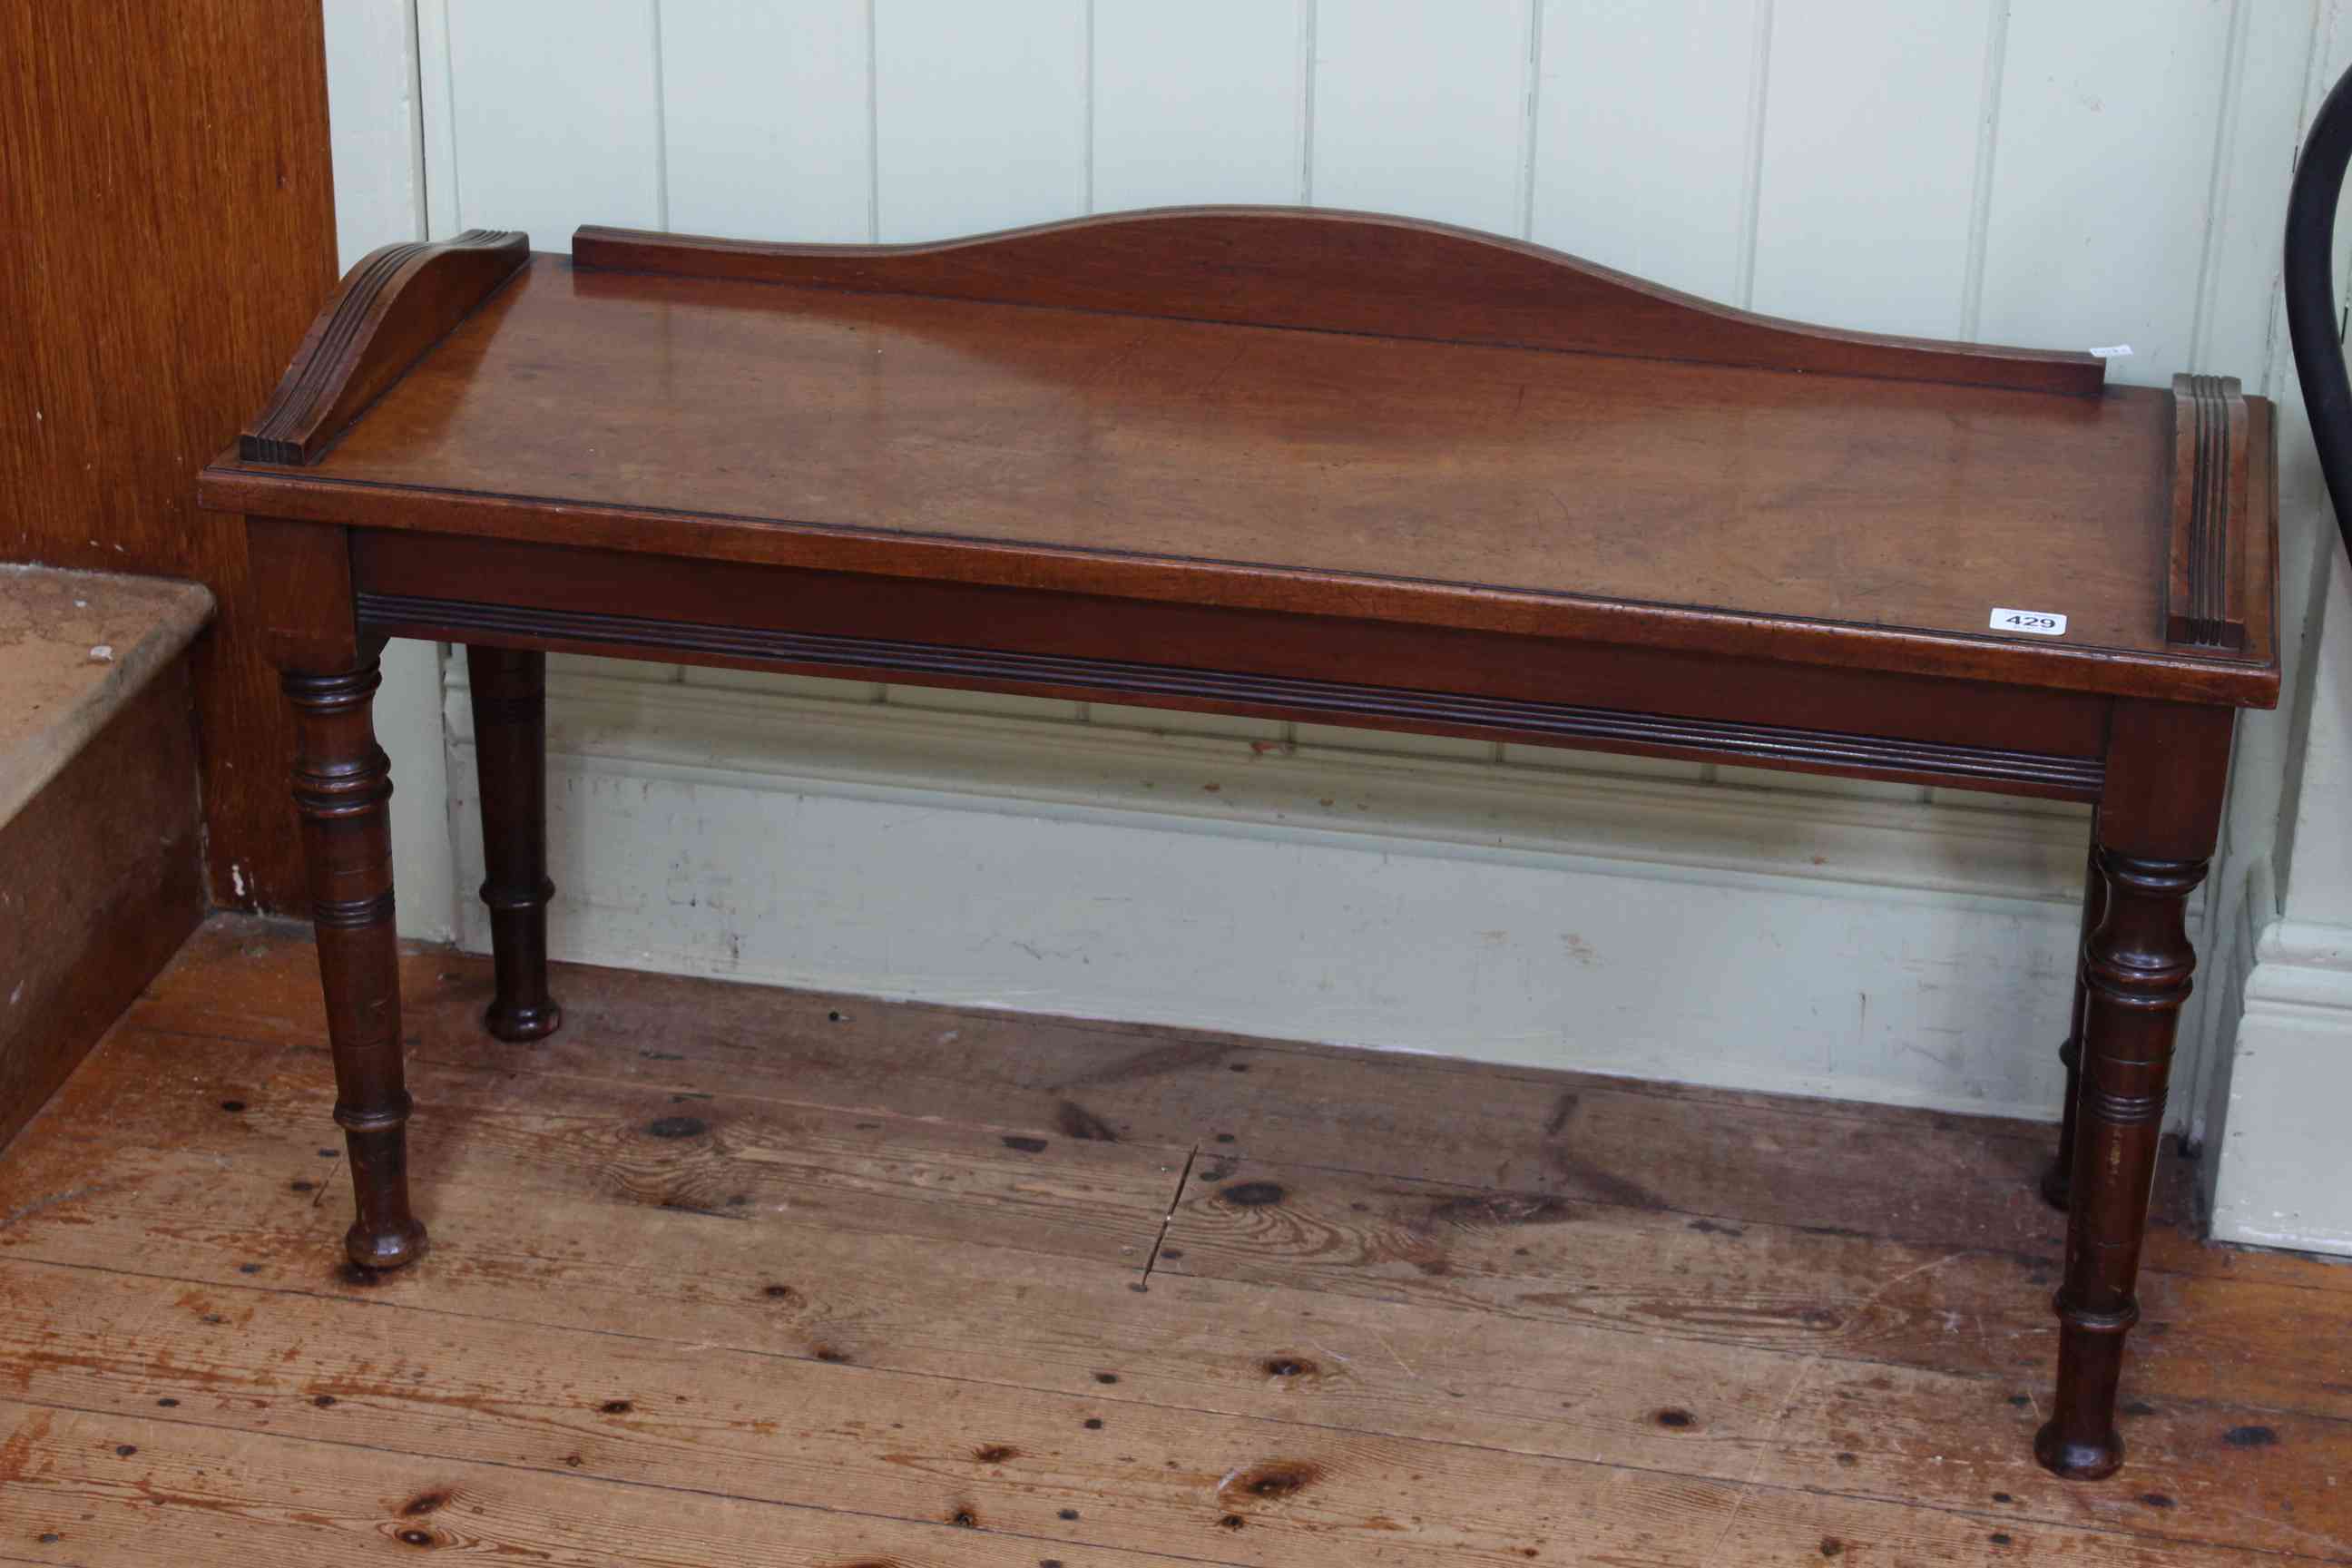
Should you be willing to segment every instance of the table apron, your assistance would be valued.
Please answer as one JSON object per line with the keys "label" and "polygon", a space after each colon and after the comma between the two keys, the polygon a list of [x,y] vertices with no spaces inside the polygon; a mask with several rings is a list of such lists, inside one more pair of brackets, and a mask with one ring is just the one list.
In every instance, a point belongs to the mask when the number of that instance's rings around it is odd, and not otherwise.
{"label": "table apron", "polygon": [[390,533],[356,535],[352,573],[359,625],[372,634],[1133,704],[1748,765],[2095,802],[2104,788],[2107,699],[1958,680],[1210,606],[1206,607]]}

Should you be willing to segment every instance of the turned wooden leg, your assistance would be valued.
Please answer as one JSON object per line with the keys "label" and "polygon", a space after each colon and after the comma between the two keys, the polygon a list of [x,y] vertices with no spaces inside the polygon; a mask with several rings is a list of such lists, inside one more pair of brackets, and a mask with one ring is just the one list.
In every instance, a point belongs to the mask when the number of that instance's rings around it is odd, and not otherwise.
{"label": "turned wooden leg", "polygon": [[2044,1466],[2065,1478],[2095,1479],[2114,1473],[2124,1457],[2115,1416],[2125,1337],[2139,1317],[2134,1289],[2158,1151],[2176,1025],[2190,988],[2195,958],[2185,931],[2185,901],[2205,876],[2206,861],[2140,858],[2102,846],[2095,858],[2105,885],[2103,912],[2085,948],[2083,972],[2086,993],[2065,1275],[2054,1303],[2062,1325],[2055,1411],[2035,1438],[2035,1453]]}
{"label": "turned wooden leg", "polygon": [[2046,1202],[2063,1213],[2069,1209],[2076,1134],[2077,1105],[2081,1085],[2081,1052],[2089,994],[2083,968],[2087,947],[2104,911],[2105,882],[2098,865],[2095,818],[2087,865],[2077,957],[2077,973],[2070,1028],[2057,1053],[2066,1071],[2058,1150],[2042,1179],[2041,1191]]}
{"label": "turned wooden leg", "polygon": [[520,1043],[554,1033],[562,1022],[562,1010],[550,994],[547,975],[547,908],[555,889],[546,874],[544,654],[469,646],[467,655],[487,877],[479,894],[490,910],[496,991],[483,1021],[499,1039]]}
{"label": "turned wooden leg", "polygon": [[391,787],[387,758],[374,742],[370,711],[381,674],[371,657],[356,668],[331,674],[284,673],[281,682],[296,715],[297,752],[291,783],[301,822],[319,959],[338,1091],[334,1120],[345,1130],[358,1213],[345,1240],[350,1258],[363,1267],[384,1269],[410,1263],[424,1253],[427,1239],[409,1204],[404,1131],[412,1105],[404,1083],[388,807]]}

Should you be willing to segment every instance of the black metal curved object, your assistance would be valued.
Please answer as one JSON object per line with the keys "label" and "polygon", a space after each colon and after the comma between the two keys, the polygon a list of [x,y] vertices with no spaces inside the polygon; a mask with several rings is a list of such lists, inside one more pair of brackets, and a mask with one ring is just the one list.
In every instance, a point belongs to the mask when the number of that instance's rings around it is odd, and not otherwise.
{"label": "black metal curved object", "polygon": [[2315,118],[2300,153],[2288,206],[2284,264],[2287,319],[2293,350],[2324,476],[2347,549],[2352,549],[2352,378],[2347,374],[2332,270],[2336,210],[2348,163],[2352,165],[2352,71],[2347,71],[2333,89]]}

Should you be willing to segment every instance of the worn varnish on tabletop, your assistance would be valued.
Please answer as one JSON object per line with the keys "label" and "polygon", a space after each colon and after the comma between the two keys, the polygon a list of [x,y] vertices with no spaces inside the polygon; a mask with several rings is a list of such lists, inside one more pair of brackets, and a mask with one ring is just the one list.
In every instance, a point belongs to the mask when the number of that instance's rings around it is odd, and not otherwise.
{"label": "worn varnish on tabletop", "polygon": [[1286,209],[1170,209],[915,247],[805,247],[583,229],[570,258],[530,255],[525,236],[484,230],[370,257],[317,320],[272,402],[200,479],[206,504],[249,513],[248,544],[300,741],[295,768],[358,1211],[346,1247],[362,1266],[406,1265],[426,1244],[410,1200],[383,758],[368,725],[378,649],[393,635],[470,645],[499,985],[484,1023],[510,1042],[547,1037],[564,1016],[545,977],[543,654],[553,649],[1136,703],[2014,792],[2096,805],[2064,1133],[2042,1192],[2070,1210],[2057,1392],[2035,1450],[2059,1474],[2096,1479],[2122,1462],[2116,1415],[2176,1021],[2195,966],[2183,916],[2217,835],[2236,710],[2275,702],[2275,438],[2271,406],[2223,376],[2180,376],[2169,389],[2109,388],[2094,355],[1849,334],[1727,310],[1517,241],[1373,215]]}
{"label": "worn varnish on tabletop", "polygon": [[[1128,281],[1116,311],[1077,284],[1018,286],[1021,301],[934,297],[952,284],[873,263],[842,288],[795,282],[825,268],[800,247],[709,259],[708,243],[587,230],[570,257],[535,256],[435,345],[359,419],[307,445],[300,509],[353,522],[920,576],[1570,636],[1602,628],[1637,637],[1642,608],[1708,616],[1714,634],[1761,651],[1751,616],[1975,641],[1958,662],[2006,673],[2027,668],[2007,650],[2031,646],[2048,683],[2112,685],[2122,678],[2071,669],[2081,652],[2164,653],[2177,417],[2168,392],[2101,386],[2099,361],[1783,331],[1778,357],[1742,338],[1719,348],[1727,313],[1625,280],[1541,262],[1521,317],[1583,306],[1606,324],[1635,300],[1685,307],[1684,337],[1662,321],[1648,357],[1507,347],[1533,334],[1519,318],[1441,320],[1417,335],[1377,314],[1387,332],[1328,330],[1353,317],[1345,300],[1292,307],[1283,327],[1181,319],[1181,275]],[[2259,700],[2270,636],[2268,605],[2251,604],[2255,640],[2197,684]],[[1444,280],[1533,249],[1444,230],[1423,279]],[[1994,607],[2057,611],[2072,622],[2056,648],[1988,626]],[[218,500],[292,510],[283,483],[250,484],[243,463],[207,475]],[[1266,215],[1255,226],[1298,225],[1268,270],[1313,267],[1322,215]],[[1214,216],[1129,222],[1140,247]],[[2240,516],[2253,578],[2267,561],[2267,532]],[[1431,226],[1388,225],[1378,235],[1428,247]],[[1099,247],[1118,237],[1109,222],[1080,226]],[[1936,666],[1949,648],[1888,661]],[[1875,658],[1843,638],[1837,662]],[[286,453],[259,434],[247,453]]]}
{"label": "worn varnish on tabletop", "polygon": [[[383,400],[313,471],[321,480],[504,491],[611,507],[695,507],[725,518],[958,542],[1609,599],[1971,634],[1986,631],[1985,584],[2002,584],[2003,602],[2069,609],[2084,644],[2151,652],[2166,646],[2150,557],[2164,538],[2168,395],[2142,388],[2082,398],[1363,337],[693,279],[617,278],[542,256]],[[662,389],[647,405],[580,399],[581,384]]]}

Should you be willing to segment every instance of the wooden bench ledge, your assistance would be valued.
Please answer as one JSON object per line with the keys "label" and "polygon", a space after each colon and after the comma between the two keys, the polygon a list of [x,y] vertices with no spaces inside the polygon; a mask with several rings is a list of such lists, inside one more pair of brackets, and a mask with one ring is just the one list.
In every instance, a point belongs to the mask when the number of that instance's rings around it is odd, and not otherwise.
{"label": "wooden bench ledge", "polygon": [[152,578],[0,563],[0,825],[13,819],[102,728],[183,651],[213,615],[214,596],[200,584]]}

